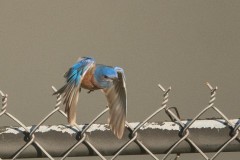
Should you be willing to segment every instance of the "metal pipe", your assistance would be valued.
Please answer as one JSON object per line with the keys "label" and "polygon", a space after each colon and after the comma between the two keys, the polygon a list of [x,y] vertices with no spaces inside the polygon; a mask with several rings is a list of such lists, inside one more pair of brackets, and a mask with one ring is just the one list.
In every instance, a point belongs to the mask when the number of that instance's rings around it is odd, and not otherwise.
{"label": "metal pipe", "polygon": [[[233,128],[228,125],[223,119],[214,119],[210,120],[197,120],[189,127],[189,138],[204,152],[217,152],[224,144],[226,142],[234,136],[230,134],[233,132]],[[147,123],[137,130],[136,131],[137,135],[136,139],[140,141],[154,154],[162,154],[167,153],[170,148],[181,138],[181,131],[183,130],[177,122],[161,122],[157,123],[153,122],[154,123]],[[31,135],[34,135],[34,141],[38,143],[53,157],[61,157],[73,146],[81,139],[81,135],[76,128],[72,128],[67,125],[54,125],[50,126],[41,126]],[[94,124],[86,131],[86,140],[92,144],[103,156],[112,156],[134,136],[131,129],[126,129],[123,137],[121,140],[117,139],[109,129],[107,124]],[[29,136],[22,127],[12,127],[9,126],[5,127],[0,127],[0,158],[6,159],[11,158],[27,143],[30,141]],[[68,155],[69,157],[88,156],[95,156],[96,154],[87,143],[83,142]],[[40,148],[34,143],[29,146],[17,157],[20,158],[25,158],[46,157]],[[147,154],[145,150],[134,140],[130,145],[121,152],[121,155],[126,155]],[[173,149],[172,153],[194,153],[198,151],[188,142],[184,140],[177,147]],[[240,143],[239,136],[227,145],[223,152],[233,152],[240,151]],[[231,119],[232,125],[239,126],[240,119]],[[129,124],[132,128],[136,128],[139,124],[139,122]],[[184,125],[188,124],[191,120],[181,121]],[[83,130],[86,125],[80,125],[77,127]],[[28,130],[33,130],[35,126],[28,126]]]}

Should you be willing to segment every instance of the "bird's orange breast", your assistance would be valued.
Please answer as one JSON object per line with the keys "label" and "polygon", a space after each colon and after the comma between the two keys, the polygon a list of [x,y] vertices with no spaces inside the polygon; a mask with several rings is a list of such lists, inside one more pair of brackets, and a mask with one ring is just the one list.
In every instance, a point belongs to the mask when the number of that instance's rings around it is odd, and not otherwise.
{"label": "bird's orange breast", "polygon": [[81,85],[81,87],[86,89],[93,90],[100,89],[95,85],[94,84],[94,76],[93,72],[94,74],[94,69],[90,69],[90,71],[89,69],[83,78]]}

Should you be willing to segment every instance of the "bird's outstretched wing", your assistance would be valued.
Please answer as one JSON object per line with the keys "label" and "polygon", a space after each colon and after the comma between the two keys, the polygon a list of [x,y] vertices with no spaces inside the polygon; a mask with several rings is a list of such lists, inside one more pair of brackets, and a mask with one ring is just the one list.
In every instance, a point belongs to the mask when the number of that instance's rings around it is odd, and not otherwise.
{"label": "bird's outstretched wing", "polygon": [[82,80],[88,70],[94,65],[95,61],[93,58],[87,57],[81,57],[64,75],[64,76],[66,79],[66,84],[56,92],[53,94],[64,94],[63,96],[64,100],[63,104],[65,104],[65,112],[67,113],[68,117],[68,122],[72,125],[74,125],[76,122],[76,106],[78,101],[79,93],[81,85]]}
{"label": "bird's outstretched wing", "polygon": [[113,81],[113,86],[107,89],[103,89],[107,98],[109,109],[109,111],[110,115],[108,120],[109,122],[110,128],[119,139],[121,139],[123,135],[125,127],[126,116],[127,112],[127,93],[126,88],[125,77],[123,69],[119,67],[118,67],[113,68],[117,71],[118,75],[118,79],[117,79]]}

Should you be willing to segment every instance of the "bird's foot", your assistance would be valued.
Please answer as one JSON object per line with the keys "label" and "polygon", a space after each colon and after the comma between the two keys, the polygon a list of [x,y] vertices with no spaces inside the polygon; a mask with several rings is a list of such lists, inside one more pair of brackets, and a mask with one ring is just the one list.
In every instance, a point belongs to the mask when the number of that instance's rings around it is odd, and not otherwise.
{"label": "bird's foot", "polygon": [[89,90],[87,93],[89,94],[90,93],[94,91],[95,90]]}

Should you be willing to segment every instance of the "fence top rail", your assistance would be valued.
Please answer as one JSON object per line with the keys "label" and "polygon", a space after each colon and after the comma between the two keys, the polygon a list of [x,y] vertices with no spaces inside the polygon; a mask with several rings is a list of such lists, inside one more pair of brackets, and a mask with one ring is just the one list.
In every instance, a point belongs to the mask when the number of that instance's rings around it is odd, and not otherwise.
{"label": "fence top rail", "polygon": [[[78,125],[78,128],[74,127],[72,127],[69,125],[59,124],[61,125],[42,125],[34,132],[37,133],[43,133],[51,131],[53,131],[71,134],[76,134],[76,130],[80,128],[79,132],[81,132],[87,125],[88,124],[82,125]],[[207,128],[216,129],[220,129],[228,127],[227,123],[228,122],[223,119],[204,119],[200,120],[196,120],[189,128],[196,129],[202,129]],[[180,132],[181,128],[177,123],[179,122],[169,122],[166,121],[162,122],[148,122],[143,125],[139,130],[155,129],[164,130],[176,130]],[[18,134],[26,131],[23,127],[7,126],[3,126],[5,127],[0,127],[0,135],[3,134]],[[96,131],[105,131],[110,130],[108,124],[92,124],[88,129],[86,132],[90,133]],[[132,127],[130,128],[134,128],[138,126],[141,122],[130,122],[132,123],[127,123]],[[239,124],[240,123],[240,119],[231,119],[230,122],[235,125]],[[185,125],[192,121],[189,119],[187,120],[182,120],[181,122]],[[35,128],[35,125],[31,126],[27,126],[27,129],[31,131]]]}

